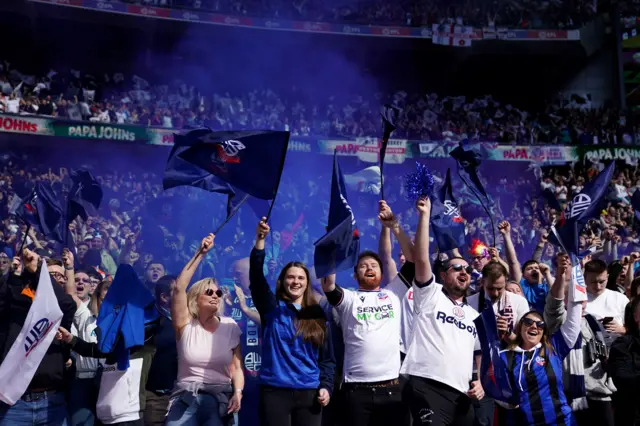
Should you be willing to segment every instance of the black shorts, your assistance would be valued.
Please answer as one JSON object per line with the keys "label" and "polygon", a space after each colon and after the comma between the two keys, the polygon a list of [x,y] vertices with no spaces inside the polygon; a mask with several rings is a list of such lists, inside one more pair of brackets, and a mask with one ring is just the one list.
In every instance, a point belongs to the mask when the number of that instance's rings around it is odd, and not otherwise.
{"label": "black shorts", "polygon": [[436,381],[415,376],[410,376],[405,391],[405,400],[409,402],[414,426],[474,426],[474,414],[472,402],[468,396],[449,386]]}

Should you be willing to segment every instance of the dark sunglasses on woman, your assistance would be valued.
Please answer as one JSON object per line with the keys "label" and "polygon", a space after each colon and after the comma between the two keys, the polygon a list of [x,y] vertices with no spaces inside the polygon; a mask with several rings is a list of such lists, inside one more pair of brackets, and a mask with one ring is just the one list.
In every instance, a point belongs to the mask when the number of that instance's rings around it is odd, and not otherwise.
{"label": "dark sunglasses on woman", "polygon": [[473,267],[469,265],[465,266],[460,264],[454,264],[449,266],[449,269],[453,269],[455,272],[459,272],[463,270],[468,274],[471,275],[473,271]]}
{"label": "dark sunglasses on woman", "polygon": [[207,296],[211,297],[215,294],[218,298],[221,298],[223,296],[223,292],[219,289],[214,291],[213,289],[209,288],[205,290],[204,294]]}
{"label": "dark sunglasses on woman", "polygon": [[535,324],[538,329],[544,329],[546,325],[544,321],[540,320],[537,321],[531,318],[525,318],[521,321],[523,321],[523,325],[526,327],[530,327]]}

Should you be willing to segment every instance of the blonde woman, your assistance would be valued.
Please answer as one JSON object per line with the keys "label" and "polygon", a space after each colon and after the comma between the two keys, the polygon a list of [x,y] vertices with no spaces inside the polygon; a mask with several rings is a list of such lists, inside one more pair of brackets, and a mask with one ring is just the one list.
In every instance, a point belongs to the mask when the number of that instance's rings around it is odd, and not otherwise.
{"label": "blonde woman", "polygon": [[194,273],[203,259],[214,245],[214,234],[209,234],[201,243],[200,249],[180,273],[172,290],[171,309],[172,322],[176,333],[178,356],[178,372],[176,385],[172,394],[166,424],[168,426],[196,425],[219,426],[235,425],[236,413],[240,410],[244,380],[241,361],[240,342],[241,330],[234,320],[222,315],[224,305],[223,294],[214,278],[206,278],[195,283],[187,290]]}

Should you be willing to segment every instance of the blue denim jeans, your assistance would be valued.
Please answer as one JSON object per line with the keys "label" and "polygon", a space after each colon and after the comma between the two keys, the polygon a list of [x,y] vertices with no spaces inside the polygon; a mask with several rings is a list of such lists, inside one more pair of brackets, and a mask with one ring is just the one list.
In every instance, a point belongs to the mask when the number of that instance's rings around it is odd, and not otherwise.
{"label": "blue denim jeans", "polygon": [[175,397],[170,403],[170,408],[166,420],[165,426],[232,426],[237,425],[237,414],[221,417],[219,411],[219,404],[217,399],[212,395],[203,393],[196,395],[190,392],[184,392],[180,395]]}
{"label": "blue denim jeans", "polygon": [[83,379],[75,378],[71,384],[69,402],[70,422],[70,426],[93,426],[95,421],[95,412],[98,393],[97,383],[95,378],[89,378]]}
{"label": "blue denim jeans", "polygon": [[31,401],[19,400],[13,407],[0,402],[0,426],[68,426],[67,417],[68,415],[66,401],[64,392],[38,393],[30,395],[33,397]]}

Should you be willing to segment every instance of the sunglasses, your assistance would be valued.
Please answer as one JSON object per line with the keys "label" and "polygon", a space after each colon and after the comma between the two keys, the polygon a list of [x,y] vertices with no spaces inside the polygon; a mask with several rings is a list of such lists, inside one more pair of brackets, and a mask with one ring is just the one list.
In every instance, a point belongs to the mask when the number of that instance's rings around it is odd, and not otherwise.
{"label": "sunglasses", "polygon": [[221,298],[223,296],[223,292],[219,289],[214,291],[213,289],[209,288],[205,290],[204,294],[207,296],[211,297],[215,294],[218,298]]}
{"label": "sunglasses", "polygon": [[452,269],[456,272],[459,272],[463,270],[468,274],[471,275],[473,271],[473,267],[469,265],[465,266],[460,264],[453,264],[448,267],[448,269]]}
{"label": "sunglasses", "polygon": [[526,327],[530,327],[534,325],[535,324],[538,329],[544,329],[546,325],[544,321],[541,320],[537,321],[531,318],[525,318],[521,321],[523,321],[523,325]]}

